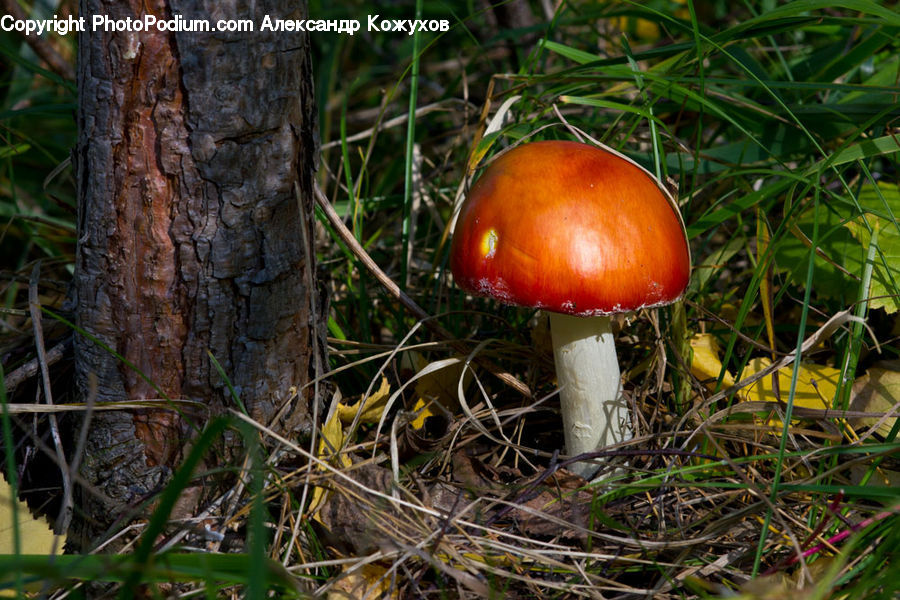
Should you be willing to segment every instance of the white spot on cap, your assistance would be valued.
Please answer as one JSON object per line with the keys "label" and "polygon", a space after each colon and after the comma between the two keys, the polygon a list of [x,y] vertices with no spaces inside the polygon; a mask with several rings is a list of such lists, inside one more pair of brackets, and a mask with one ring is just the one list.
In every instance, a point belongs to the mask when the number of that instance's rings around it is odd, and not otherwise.
{"label": "white spot on cap", "polygon": [[482,255],[486,258],[493,258],[496,252],[496,249],[499,236],[494,228],[490,228],[485,233],[481,241],[481,247]]}

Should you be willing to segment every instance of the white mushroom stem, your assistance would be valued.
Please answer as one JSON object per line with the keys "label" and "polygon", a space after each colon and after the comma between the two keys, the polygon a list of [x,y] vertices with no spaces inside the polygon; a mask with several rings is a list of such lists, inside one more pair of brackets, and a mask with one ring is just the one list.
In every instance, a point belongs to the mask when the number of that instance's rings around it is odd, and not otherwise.
{"label": "white mushroom stem", "polygon": [[[567,454],[573,456],[599,449],[628,440],[633,436],[627,407],[621,391],[620,374],[609,317],[578,317],[550,312],[550,322]],[[597,464],[585,461],[569,465],[568,469],[588,479],[598,469]]]}

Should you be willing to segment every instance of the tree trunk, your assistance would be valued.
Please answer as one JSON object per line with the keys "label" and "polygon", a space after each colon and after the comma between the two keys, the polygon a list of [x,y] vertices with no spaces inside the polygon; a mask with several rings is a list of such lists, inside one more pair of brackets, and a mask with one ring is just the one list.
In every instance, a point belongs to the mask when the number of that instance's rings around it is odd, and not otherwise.
{"label": "tree trunk", "polygon": [[[163,398],[201,401],[204,411],[124,410],[92,413],[81,473],[87,484],[79,534],[94,537],[114,520],[158,491],[179,461],[191,429],[228,408],[238,408],[206,352],[217,358],[253,419],[294,437],[310,431],[313,393],[306,385],[323,358],[323,311],[314,288],[313,217],[313,177],[316,149],[314,96],[307,34],[258,31],[263,17],[305,19],[305,4],[290,0],[261,0],[232,13],[234,4],[208,0],[81,0],[80,13],[89,24],[79,43],[79,141],[76,156],[79,191],[79,232],[75,279],[78,326],[122,357],[118,358],[83,334],[76,342],[76,378],[81,395],[102,402]],[[151,14],[158,19],[206,19],[213,27],[218,19],[253,19],[257,31],[233,33],[184,31],[109,32],[91,29],[92,16],[104,14],[119,22]],[[195,495],[186,499],[187,511],[200,500]],[[292,401],[291,387],[302,390]]]}

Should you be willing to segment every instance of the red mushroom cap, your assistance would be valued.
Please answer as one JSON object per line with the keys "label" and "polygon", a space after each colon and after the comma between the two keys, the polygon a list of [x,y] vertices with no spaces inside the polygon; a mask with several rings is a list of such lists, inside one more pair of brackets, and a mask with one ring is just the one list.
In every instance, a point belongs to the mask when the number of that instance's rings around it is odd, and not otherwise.
{"label": "red mushroom cap", "polygon": [[680,213],[651,176],[632,162],[605,150],[577,142],[547,141],[523,144],[496,158],[472,187],[460,211],[452,243],[450,265],[458,285],[473,293],[493,297],[505,303],[542,308],[552,311],[583,316],[615,313],[668,304],[680,297],[689,281],[690,255]]}

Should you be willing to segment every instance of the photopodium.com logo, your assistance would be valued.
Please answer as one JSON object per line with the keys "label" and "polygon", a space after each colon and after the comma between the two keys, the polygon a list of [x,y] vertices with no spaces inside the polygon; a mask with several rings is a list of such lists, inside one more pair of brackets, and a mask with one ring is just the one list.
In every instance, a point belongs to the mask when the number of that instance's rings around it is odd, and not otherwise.
{"label": "photopodium.com logo", "polygon": [[[144,15],[140,17],[113,18],[107,15],[94,15],[89,18],[69,16],[61,19],[54,15],[53,19],[20,19],[8,14],[0,18],[0,30],[7,32],[15,31],[28,36],[34,35],[41,36],[50,32],[64,37],[72,32],[81,33],[86,31],[89,23],[91,31],[116,32],[194,32],[201,33],[224,32],[234,33],[273,32],[332,32],[353,35],[362,28],[362,21],[357,19],[285,19],[273,18],[267,15],[258,23],[250,19],[188,19],[178,15],[163,20],[153,15]],[[384,19],[379,15],[367,15],[365,22],[367,32],[381,32],[413,34],[417,32],[448,32],[450,22],[445,19]]]}

